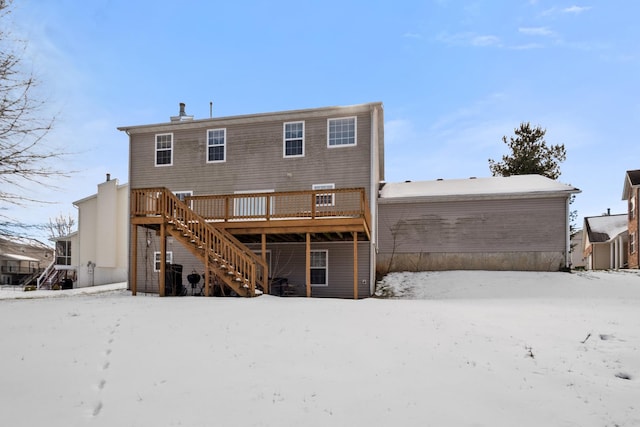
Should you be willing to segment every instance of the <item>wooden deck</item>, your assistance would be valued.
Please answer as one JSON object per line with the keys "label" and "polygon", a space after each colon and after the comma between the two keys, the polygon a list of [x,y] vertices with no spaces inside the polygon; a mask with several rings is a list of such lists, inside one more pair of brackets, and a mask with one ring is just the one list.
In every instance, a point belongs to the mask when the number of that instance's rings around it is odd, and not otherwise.
{"label": "wooden deck", "polygon": [[[360,240],[370,240],[370,213],[363,188],[339,189],[281,192],[191,196],[184,199],[185,204],[212,225],[218,228],[224,229],[246,242],[257,242],[263,234],[268,236],[268,241],[303,241],[306,233],[316,234],[319,240],[351,240],[351,233],[356,232]],[[165,190],[161,188],[148,188],[144,189],[133,189],[131,195],[131,212],[132,222],[141,225],[162,221],[156,218],[163,209],[157,205],[157,194]]]}
{"label": "wooden deck", "polygon": [[[209,283],[209,272],[220,275],[220,269],[233,265],[233,281],[229,280],[228,284],[240,293],[247,288],[247,296],[254,296],[256,287],[261,285],[268,292],[267,269],[265,261],[267,242],[288,241],[306,242],[306,280],[307,296],[311,296],[310,261],[311,241],[353,241],[354,262],[353,273],[354,300],[358,298],[358,279],[357,275],[358,241],[371,239],[370,227],[371,219],[364,189],[329,189],[305,191],[251,193],[198,196],[187,197],[182,202],[166,188],[153,188],[131,189],[130,203],[133,246],[137,240],[137,226],[159,229],[161,240],[161,259],[165,259],[167,233],[172,233],[197,256],[201,257],[205,264],[205,282]],[[260,242],[262,256],[257,256],[243,244]],[[164,289],[164,263],[160,271],[161,297]],[[132,261],[132,277],[136,277],[137,261],[134,254]],[[136,286],[134,281],[132,288],[134,296]],[[132,253],[137,253],[134,245]]]}

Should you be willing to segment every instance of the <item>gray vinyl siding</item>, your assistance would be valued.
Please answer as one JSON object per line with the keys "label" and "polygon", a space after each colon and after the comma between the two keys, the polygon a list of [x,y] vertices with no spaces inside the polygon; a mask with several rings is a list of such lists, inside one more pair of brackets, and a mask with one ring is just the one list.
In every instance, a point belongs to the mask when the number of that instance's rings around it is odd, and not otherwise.
{"label": "gray vinyl siding", "polygon": [[[346,112],[341,114],[331,111],[306,117],[281,115],[275,118],[264,118],[260,121],[224,119],[203,120],[188,125],[168,123],[147,133],[135,133],[131,135],[130,152],[130,188],[163,186],[173,190],[192,190],[194,195],[231,193],[239,191],[271,189],[277,191],[310,190],[313,183],[334,183],[337,188],[365,187],[368,200],[371,180],[371,112],[367,109],[356,113]],[[327,119],[357,116],[357,142],[356,146],[327,147]],[[305,157],[283,158],[283,123],[290,121],[305,121]],[[207,129],[226,128],[226,157],[223,163],[207,163]],[[155,134],[173,132],[173,166],[155,167]]]}
{"label": "gray vinyl siding", "polygon": [[379,253],[408,253],[431,252],[447,253],[466,252],[507,252],[564,251],[566,247],[566,198],[545,198],[436,202],[394,203],[379,204]]}
{"label": "gray vinyl siding", "polygon": [[[137,291],[141,293],[158,293],[159,289],[159,272],[154,272],[154,252],[160,252],[160,239],[152,229],[147,231],[142,227],[138,227],[137,257],[138,261],[137,270]],[[204,265],[196,258],[180,243],[169,237],[167,239],[166,251],[173,253],[173,264],[182,265],[183,269],[182,280],[184,286],[188,288],[191,295],[191,289],[186,277],[194,270],[200,274],[204,273]]]}
{"label": "gray vinyl siding", "polygon": [[[312,286],[312,297],[353,298],[353,242],[312,243],[311,250],[328,250],[328,286]],[[296,294],[300,296],[306,296],[306,273],[305,244],[269,244],[267,249],[271,254],[270,277],[286,277],[291,285],[296,286]],[[159,272],[154,272],[154,251],[160,251],[160,241],[154,232],[146,233],[141,226],[138,231],[138,254],[137,285],[139,293],[158,293],[159,287]],[[173,264],[178,264],[183,266],[182,283],[191,295],[191,287],[187,280],[187,275],[194,271],[200,274],[204,272],[204,265],[178,242],[168,239],[167,250],[173,252]],[[358,290],[360,298],[370,297],[369,276],[370,242],[358,242]],[[252,249],[259,253],[260,245],[248,245]],[[204,283],[200,281],[198,288]]]}
{"label": "gray vinyl siding", "polygon": [[[316,243],[312,242],[310,250],[328,250],[328,286],[312,286],[312,297],[353,298],[353,242],[330,242]],[[286,277],[291,285],[296,286],[296,294],[300,296],[306,296],[306,244],[290,244],[276,244],[267,246],[271,251],[271,265],[272,271],[269,276],[276,277]],[[369,281],[370,247],[369,242],[358,242],[358,292],[360,298],[369,297],[370,293]],[[252,247],[257,250],[258,246]]]}

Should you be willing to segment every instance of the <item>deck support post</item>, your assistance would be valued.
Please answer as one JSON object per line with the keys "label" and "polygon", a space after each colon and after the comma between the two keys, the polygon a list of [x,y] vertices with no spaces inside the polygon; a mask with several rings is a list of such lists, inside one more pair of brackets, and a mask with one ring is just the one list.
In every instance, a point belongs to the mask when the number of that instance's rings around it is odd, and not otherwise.
{"label": "deck support post", "polygon": [[306,287],[306,296],[311,298],[311,276],[310,272],[311,262],[310,258],[311,246],[311,235],[307,231],[306,236],[306,269],[305,273]]}
{"label": "deck support post", "polygon": [[204,278],[203,278],[205,282],[205,296],[207,297],[211,296],[210,274],[209,259],[209,252],[208,248],[206,249],[205,250],[204,261],[205,267]]}
{"label": "deck support post", "polygon": [[164,298],[165,294],[166,265],[166,226],[164,222],[160,225],[160,259],[159,296]]}
{"label": "deck support post", "polygon": [[353,237],[353,294],[353,298],[357,300],[358,298],[358,235],[355,231],[352,233]]}
{"label": "deck support post", "polygon": [[[267,251],[266,246],[266,234],[263,233],[261,236],[261,254],[263,262],[266,264],[267,259],[266,258]],[[263,272],[264,293],[268,295],[269,293],[269,287],[270,285],[269,280],[269,276],[268,265],[266,271]],[[266,199],[269,200],[269,198]]]}
{"label": "deck support post", "polygon": [[137,292],[137,250],[138,230],[138,226],[133,224],[131,226],[131,255],[130,253],[131,264],[129,282],[132,296],[136,296]]}

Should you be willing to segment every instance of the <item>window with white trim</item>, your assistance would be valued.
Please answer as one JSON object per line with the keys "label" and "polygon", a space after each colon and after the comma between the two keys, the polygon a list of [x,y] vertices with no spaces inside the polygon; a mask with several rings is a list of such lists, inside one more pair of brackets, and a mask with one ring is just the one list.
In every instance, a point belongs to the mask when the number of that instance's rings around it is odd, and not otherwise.
{"label": "window with white trim", "polygon": [[[161,252],[159,251],[154,251],[154,272],[159,272],[161,267]],[[165,262],[170,265],[173,261],[173,255],[172,251],[167,251],[166,254],[166,258]]]}
{"label": "window with white trim", "polygon": [[351,146],[356,145],[357,140],[356,123],[356,117],[349,117],[345,118],[328,119],[327,125],[328,143],[328,147]]}
{"label": "window with white trim", "polygon": [[207,163],[226,162],[226,128],[221,129],[213,129],[207,130]]}
{"label": "window with white trim", "polygon": [[173,158],[173,133],[169,133],[165,134],[155,134],[155,166],[171,166]]}
{"label": "window with white trim", "polygon": [[629,218],[634,220],[635,216],[636,205],[635,200],[636,202],[635,196],[632,196],[629,201]]}
{"label": "window with white trim", "polygon": [[633,254],[636,252],[637,248],[637,242],[636,233],[638,232],[634,232],[629,234],[629,245],[630,253]]}
{"label": "window with white trim", "polygon": [[[315,197],[316,201],[316,206],[334,206],[335,204],[334,193],[316,193]],[[313,184],[311,189],[316,190],[335,189],[335,184],[331,183],[326,184]]]}
{"label": "window with white trim", "polygon": [[328,286],[328,250],[311,250],[310,253],[310,270],[311,286]]}
{"label": "window with white trim", "polygon": [[[175,191],[174,194],[180,201],[184,203],[186,198],[192,196],[194,192],[190,191]],[[187,204],[190,208],[192,207],[192,203]]]}
{"label": "window with white trim", "polygon": [[284,123],[283,134],[283,157],[304,157],[304,121],[300,122],[292,122]]}
{"label": "window with white trim", "polygon": [[[264,196],[257,194],[245,197],[234,198],[233,212],[235,217],[247,217],[266,216],[267,197],[270,197],[270,213],[274,213],[274,200],[272,196]],[[271,193],[275,191],[271,189],[272,190],[246,191],[237,191],[233,194],[258,193]]]}

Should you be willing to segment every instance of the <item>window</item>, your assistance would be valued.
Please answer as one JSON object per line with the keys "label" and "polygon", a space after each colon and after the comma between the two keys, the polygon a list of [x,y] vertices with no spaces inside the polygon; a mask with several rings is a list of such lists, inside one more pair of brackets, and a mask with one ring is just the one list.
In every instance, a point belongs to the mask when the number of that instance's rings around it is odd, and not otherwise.
{"label": "window", "polygon": [[350,118],[328,119],[328,146],[331,147],[355,145],[357,140],[356,136],[356,117],[348,117]]}
{"label": "window", "polygon": [[[334,206],[335,204],[334,197],[334,193],[323,193],[321,194],[316,194],[315,196],[316,202],[316,206]],[[331,183],[327,184],[313,184],[311,189],[316,190],[335,189],[335,184]]]}
{"label": "window", "polygon": [[634,232],[629,234],[629,250],[631,254],[634,254],[635,253],[637,248],[636,247],[637,243],[636,238],[636,232]]}
{"label": "window", "polygon": [[284,144],[283,148],[284,152],[284,157],[300,157],[304,156],[304,122],[291,122],[289,123],[284,123]]}
{"label": "window", "polygon": [[[185,199],[193,195],[193,192],[191,191],[175,191],[174,194],[181,202],[185,203]],[[192,208],[192,205],[191,200],[189,204],[188,203],[189,208]]]}
{"label": "window", "polygon": [[311,286],[328,286],[328,250],[312,250],[310,253],[310,260],[311,264],[310,268]]}
{"label": "window", "polygon": [[172,132],[167,134],[156,134],[155,149],[156,153],[155,158],[155,166],[168,166],[172,165],[172,148],[173,136]]}
{"label": "window", "polygon": [[629,217],[630,219],[634,219],[635,217],[635,196],[632,196],[629,201]]}
{"label": "window", "polygon": [[[267,196],[254,195],[252,196],[234,198],[234,206],[233,208],[234,216],[239,217],[255,217],[257,216],[264,217],[266,213]],[[240,191],[234,192],[234,194],[255,193],[267,193],[274,192],[274,190],[263,190],[259,191]],[[270,197],[270,213],[274,213],[273,197]]]}
{"label": "window", "polygon": [[71,265],[71,241],[56,241],[56,265],[67,265],[67,266]]}
{"label": "window", "polygon": [[[160,263],[161,257],[161,252],[155,250],[154,255],[154,272],[159,272],[161,267]],[[173,254],[171,251],[167,251],[166,254],[166,263],[171,264],[173,261]]]}
{"label": "window", "polygon": [[213,129],[207,131],[207,163],[224,162],[226,153],[226,129]]}

